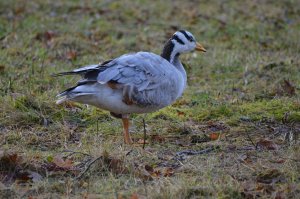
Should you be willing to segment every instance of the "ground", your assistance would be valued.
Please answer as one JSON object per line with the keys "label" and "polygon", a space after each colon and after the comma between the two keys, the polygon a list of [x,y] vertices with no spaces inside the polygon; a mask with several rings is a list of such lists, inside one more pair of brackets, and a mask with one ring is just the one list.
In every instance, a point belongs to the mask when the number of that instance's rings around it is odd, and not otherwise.
{"label": "ground", "polygon": [[[134,1],[51,1],[35,0],[31,1],[14,0],[0,2],[0,183],[0,198],[259,198],[300,198],[300,149],[299,145],[300,117],[300,2],[291,0],[233,1],[148,1],[144,0]],[[89,106],[72,103],[55,105],[55,96],[61,91],[75,84],[79,77],[52,77],[51,74],[74,69],[84,65],[98,63],[129,52],[144,51],[161,52],[164,42],[178,29],[185,29],[193,33],[197,40],[207,49],[206,53],[192,53],[180,56],[188,72],[188,86],[183,96],[173,105],[148,115],[131,115],[131,132],[136,144],[130,146],[123,144],[121,121],[111,117],[108,112]],[[147,135],[144,149],[143,117],[146,122]]]}

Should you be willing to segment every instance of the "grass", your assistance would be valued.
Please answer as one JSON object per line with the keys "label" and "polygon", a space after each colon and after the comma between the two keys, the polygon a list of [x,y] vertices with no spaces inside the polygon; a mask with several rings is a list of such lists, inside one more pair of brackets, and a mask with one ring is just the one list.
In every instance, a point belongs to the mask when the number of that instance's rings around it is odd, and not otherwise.
{"label": "grass", "polygon": [[[0,195],[4,198],[159,198],[276,198],[298,198],[300,194],[299,148],[300,112],[299,86],[300,82],[300,4],[296,1],[217,1],[130,1],[63,1],[57,2],[36,0],[30,1],[0,1],[0,141]],[[183,97],[171,106],[146,116],[148,138],[145,150],[140,145],[128,146],[123,144],[120,121],[114,119],[105,111],[79,104],[66,104],[59,106],[54,103],[56,94],[75,83],[79,77],[52,78],[51,74],[69,70],[85,65],[101,62],[128,52],[151,51],[159,54],[165,41],[178,29],[188,29],[208,51],[204,54],[193,53],[180,56],[188,72],[188,87]],[[136,141],[143,138],[142,115],[133,115],[131,132]],[[176,153],[185,150],[202,150],[213,146],[214,151],[200,155],[187,155],[179,162],[174,159]],[[92,160],[98,158],[81,178],[76,178]]]}

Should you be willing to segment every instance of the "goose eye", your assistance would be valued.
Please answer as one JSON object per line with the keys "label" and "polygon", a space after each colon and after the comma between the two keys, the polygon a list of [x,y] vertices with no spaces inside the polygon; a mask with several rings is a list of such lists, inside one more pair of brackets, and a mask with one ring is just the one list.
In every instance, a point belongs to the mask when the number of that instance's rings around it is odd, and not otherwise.
{"label": "goose eye", "polygon": [[193,38],[189,38],[189,41],[192,42],[195,40]]}

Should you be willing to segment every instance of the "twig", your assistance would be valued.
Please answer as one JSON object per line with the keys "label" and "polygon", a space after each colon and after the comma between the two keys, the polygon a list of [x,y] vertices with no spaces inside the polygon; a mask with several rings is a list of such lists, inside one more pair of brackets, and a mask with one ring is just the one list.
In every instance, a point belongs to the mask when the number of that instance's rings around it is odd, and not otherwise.
{"label": "twig", "polygon": [[145,148],[146,138],[146,127],[145,120],[143,117],[143,124],[144,132],[144,136],[143,149]]}
{"label": "twig", "polygon": [[185,156],[190,155],[196,155],[205,154],[210,152],[216,149],[214,147],[210,147],[208,148],[207,148],[203,150],[184,150],[176,153],[174,158],[178,160],[184,160],[185,158]]}
{"label": "twig", "polygon": [[67,157],[68,157],[72,155],[77,153],[80,154],[88,156],[92,156],[90,154],[82,152],[69,150],[65,150],[61,152],[63,152],[72,153],[66,156]]}
{"label": "twig", "polygon": [[176,153],[176,155],[195,155],[204,154],[209,152],[215,149],[212,147],[211,147],[203,150],[196,151],[198,150],[184,150]]}
{"label": "twig", "polygon": [[249,134],[247,130],[246,133],[247,137],[255,148],[256,151],[257,149],[257,144],[254,143]]}
{"label": "twig", "polygon": [[240,162],[240,164],[249,169],[253,171],[257,171],[255,169],[242,162]]}
{"label": "twig", "polygon": [[126,153],[125,156],[128,156],[133,150],[132,149]]}
{"label": "twig", "polygon": [[97,132],[97,137],[99,134],[99,118],[97,118],[96,126]]}
{"label": "twig", "polygon": [[280,156],[279,157],[286,160],[296,161],[294,162],[300,162],[300,160],[298,159],[291,158],[287,158]]}
{"label": "twig", "polygon": [[98,157],[93,160],[86,166],[85,170],[78,175],[75,179],[77,180],[81,178],[90,168],[92,164],[93,164],[98,160],[104,157],[102,156],[100,156]]}

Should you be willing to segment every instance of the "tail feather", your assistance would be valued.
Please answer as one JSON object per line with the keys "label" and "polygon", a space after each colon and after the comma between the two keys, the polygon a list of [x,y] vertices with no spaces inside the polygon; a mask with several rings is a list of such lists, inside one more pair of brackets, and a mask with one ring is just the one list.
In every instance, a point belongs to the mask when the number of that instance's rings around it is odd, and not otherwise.
{"label": "tail feather", "polygon": [[[56,96],[58,99],[56,100],[56,104],[60,104],[68,100],[73,101],[81,102],[82,103],[86,101],[89,101],[90,96],[88,95],[94,95],[95,93],[94,86],[89,87],[91,85],[97,82],[97,77],[99,73],[103,71],[108,68],[104,65],[108,63],[113,60],[109,60],[101,64],[88,65],[72,71],[63,72],[51,75],[54,77],[68,75],[81,75],[83,79],[82,79],[78,82],[76,86],[67,89]],[[84,97],[87,96],[89,97]]]}
{"label": "tail feather", "polygon": [[68,96],[62,96],[64,97],[60,97],[57,101],[56,99],[56,104],[59,104],[57,105],[64,103],[64,102],[70,100],[66,97]]}
{"label": "tail feather", "polygon": [[76,86],[69,88],[64,91],[60,93],[56,96],[58,98],[56,102],[56,104],[60,104],[64,102],[69,100],[74,101],[80,101],[79,97],[80,98],[83,96],[91,95],[95,94],[95,90],[92,89],[95,87],[91,86],[87,86],[87,85],[91,85],[95,83],[95,81],[87,81],[83,82],[78,82],[78,84]]}
{"label": "tail feather", "polygon": [[79,73],[72,71],[67,71],[69,72],[64,72],[53,74],[50,75],[53,77],[55,77],[69,75],[74,75],[79,74]]}
{"label": "tail feather", "polygon": [[98,69],[96,68],[100,66],[97,64],[93,64],[95,65],[90,65],[82,67],[78,69],[76,69],[72,71],[63,72],[55,74],[52,74],[53,77],[55,77],[67,75],[81,75],[86,73],[92,70]]}
{"label": "tail feather", "polygon": [[56,99],[56,104],[60,104],[71,99],[70,93],[72,93],[72,89],[73,90],[78,86],[73,87],[69,88],[64,91],[60,93],[56,96],[58,99],[57,101]]}

